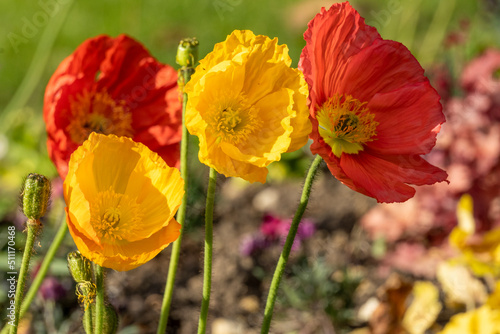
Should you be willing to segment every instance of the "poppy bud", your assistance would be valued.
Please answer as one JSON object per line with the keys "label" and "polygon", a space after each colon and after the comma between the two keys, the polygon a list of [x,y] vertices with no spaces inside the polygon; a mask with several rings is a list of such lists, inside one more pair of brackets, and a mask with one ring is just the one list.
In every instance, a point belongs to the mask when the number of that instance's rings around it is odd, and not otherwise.
{"label": "poppy bud", "polygon": [[198,62],[198,47],[199,43],[196,38],[186,38],[181,40],[178,47],[176,58],[176,63],[181,66],[192,67]]}
{"label": "poppy bud", "polygon": [[[104,310],[104,318],[102,332],[104,334],[116,334],[118,327],[118,317],[115,309],[111,304],[106,304]],[[92,318],[91,322],[83,322],[84,329],[86,333],[93,333],[95,328],[88,328],[95,325],[95,310],[96,308],[93,302],[85,312],[90,312]]]}
{"label": "poppy bud", "polygon": [[118,326],[118,317],[115,309],[112,305],[108,304],[106,306],[105,304],[104,315],[104,319],[103,334],[114,334],[117,332]]}
{"label": "poppy bud", "polygon": [[67,254],[68,267],[70,272],[74,279],[77,283],[88,282],[92,282],[92,268],[91,263],[88,259],[81,255],[79,251],[74,251]]}
{"label": "poppy bud", "polygon": [[31,172],[26,178],[24,182],[21,194],[21,201],[23,213],[30,220],[36,221],[45,215],[50,199],[50,187],[51,189],[50,181],[45,176]]}

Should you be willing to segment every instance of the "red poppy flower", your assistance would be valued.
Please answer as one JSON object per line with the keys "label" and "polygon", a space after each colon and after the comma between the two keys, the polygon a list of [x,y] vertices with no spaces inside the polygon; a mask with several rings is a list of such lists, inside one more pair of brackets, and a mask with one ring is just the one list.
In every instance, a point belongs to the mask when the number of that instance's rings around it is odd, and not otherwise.
{"label": "red poppy flower", "polygon": [[134,141],[143,143],[153,151],[157,152],[170,166],[177,166],[179,159],[179,142],[181,138],[181,106],[178,98],[177,83],[177,73],[171,66],[158,63],[140,43],[123,34],[115,38],[102,35],[87,40],[59,65],[49,82],[46,89],[44,101],[44,118],[48,135],[47,143],[49,156],[55,164],[60,176],[65,179],[68,169],[68,162],[73,151],[85,141],[91,132],[131,137]]}
{"label": "red poppy flower", "polygon": [[304,35],[306,45],[302,52],[299,67],[303,72],[310,89],[310,116],[313,126],[311,151],[324,159],[333,175],[347,186],[361,193],[375,198],[380,202],[401,202],[413,197],[415,190],[407,184],[426,185],[446,180],[447,173],[427,162],[420,156],[429,152],[434,145],[441,125],[445,120],[437,93],[431,86],[422,68],[406,47],[399,43],[381,38],[376,29],[365,24],[358,12],[346,2],[341,4],[335,4],[328,10],[322,9],[310,23]]}

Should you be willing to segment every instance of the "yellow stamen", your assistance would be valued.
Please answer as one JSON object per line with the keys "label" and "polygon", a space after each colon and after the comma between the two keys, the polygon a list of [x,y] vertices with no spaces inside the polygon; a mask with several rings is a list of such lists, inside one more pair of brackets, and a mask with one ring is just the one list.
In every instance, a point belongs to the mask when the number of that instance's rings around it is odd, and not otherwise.
{"label": "yellow stamen", "polygon": [[245,103],[245,97],[241,96],[234,98],[223,96],[213,103],[207,118],[209,127],[215,134],[218,144],[222,141],[237,144],[247,139],[249,135],[259,128],[261,122],[257,117],[257,112],[256,108]]}
{"label": "yellow stamen", "polygon": [[77,284],[76,289],[76,294],[79,301],[81,303],[85,306],[85,311],[87,310],[90,305],[94,300],[96,295],[96,286],[94,283],[87,281],[83,282],[81,282]]}
{"label": "yellow stamen", "polygon": [[126,239],[134,234],[134,229],[140,228],[141,215],[138,204],[126,195],[113,192],[115,191],[111,188],[106,191],[98,193],[97,197],[92,201],[90,206],[91,224],[100,238],[111,240],[121,240]]}
{"label": "yellow stamen", "polygon": [[131,114],[128,110],[123,100],[116,101],[105,91],[98,92],[90,91],[85,91],[70,101],[71,120],[67,130],[72,140],[81,145],[88,137],[91,132],[95,132],[105,134],[114,134],[118,136],[123,136],[132,137],[133,133],[131,124],[132,120]]}
{"label": "yellow stamen", "polygon": [[352,154],[356,154],[364,149],[364,143],[376,140],[376,128],[379,123],[374,121],[375,115],[371,113],[365,106],[367,102],[361,102],[351,96],[335,95],[323,104],[319,109],[317,113],[317,118],[319,125],[319,134],[328,145],[332,148],[332,151],[339,159],[342,153]]}

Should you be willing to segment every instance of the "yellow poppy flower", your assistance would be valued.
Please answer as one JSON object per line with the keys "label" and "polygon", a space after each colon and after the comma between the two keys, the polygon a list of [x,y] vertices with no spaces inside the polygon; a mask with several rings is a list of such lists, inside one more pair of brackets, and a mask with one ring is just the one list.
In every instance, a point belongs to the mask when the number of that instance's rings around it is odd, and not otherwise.
{"label": "yellow poppy flower", "polygon": [[451,260],[452,263],[462,263],[466,265],[478,276],[492,275],[496,276],[500,275],[500,228],[494,228],[482,234],[475,234],[476,229],[473,208],[473,201],[470,195],[464,194],[459,201],[457,209],[458,226],[451,231],[449,238],[450,244],[459,250],[461,254],[460,257]]}
{"label": "yellow poppy flower", "polygon": [[485,334],[497,334],[500,327],[500,311],[493,309],[488,305],[483,305],[482,307],[468,312],[454,315],[439,334],[474,334],[478,333]]}
{"label": "yellow poppy flower", "polygon": [[215,169],[226,176],[236,176],[252,182],[265,182],[267,174],[267,167],[271,162],[280,160],[282,153],[294,151],[305,145],[311,130],[307,101],[308,88],[301,72],[290,67],[291,62],[286,45],[278,45],[277,38],[271,39],[263,35],[256,36],[250,31],[241,31],[235,30],[224,42],[216,44],[213,51],[203,59],[185,88],[189,98],[186,111],[186,126],[191,134],[198,136],[200,144],[199,158],[201,162]]}
{"label": "yellow poppy flower", "polygon": [[141,143],[137,143],[128,138],[92,133],[87,140],[71,155],[68,174],[64,183],[64,195],[67,205],[66,209],[67,221],[71,234],[81,254],[99,265],[121,271],[133,269],[145,263],[179,237],[181,225],[173,218],[182,200],[184,183],[178,170],[167,165],[164,160]]}

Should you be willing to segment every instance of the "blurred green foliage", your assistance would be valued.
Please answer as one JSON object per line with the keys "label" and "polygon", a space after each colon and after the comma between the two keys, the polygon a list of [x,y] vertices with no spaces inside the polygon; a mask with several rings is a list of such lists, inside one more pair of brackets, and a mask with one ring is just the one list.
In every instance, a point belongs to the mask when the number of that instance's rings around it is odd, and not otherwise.
{"label": "blurred green foliage", "polygon": [[333,268],[324,261],[321,257],[310,262],[304,261],[293,266],[291,275],[284,280],[280,292],[280,307],[287,309],[291,308],[296,310],[300,310],[311,315],[311,317],[305,316],[300,326],[304,327],[309,327],[306,321],[318,321],[322,315],[330,320],[335,328],[335,333],[345,333],[349,330],[353,323],[355,318],[355,309],[354,294],[361,281],[361,277],[350,275],[346,269]]}

